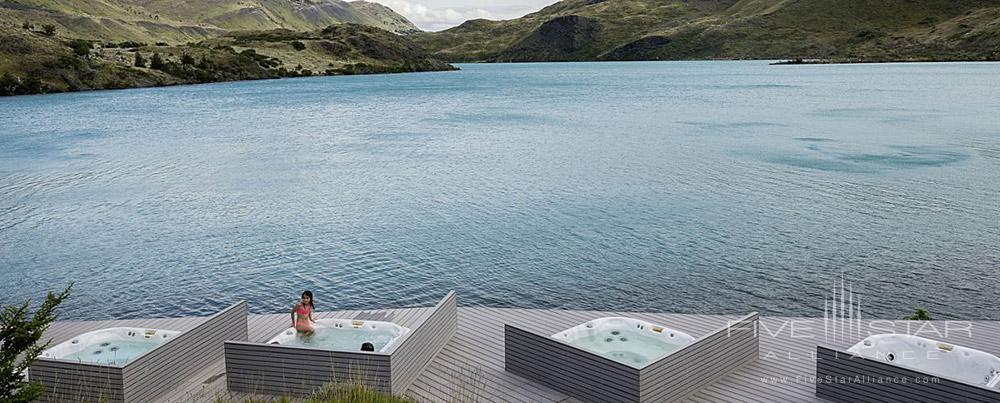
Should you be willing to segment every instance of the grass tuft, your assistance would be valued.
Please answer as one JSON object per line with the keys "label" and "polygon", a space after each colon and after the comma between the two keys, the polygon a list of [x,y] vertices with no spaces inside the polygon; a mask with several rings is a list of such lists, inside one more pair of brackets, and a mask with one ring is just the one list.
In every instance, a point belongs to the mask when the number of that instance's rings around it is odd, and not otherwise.
{"label": "grass tuft", "polygon": [[413,399],[391,395],[358,385],[336,384],[331,384],[326,385],[312,395],[305,397],[291,397],[287,396],[273,397],[265,397],[253,395],[239,398],[232,396],[217,396],[213,403],[416,403]]}

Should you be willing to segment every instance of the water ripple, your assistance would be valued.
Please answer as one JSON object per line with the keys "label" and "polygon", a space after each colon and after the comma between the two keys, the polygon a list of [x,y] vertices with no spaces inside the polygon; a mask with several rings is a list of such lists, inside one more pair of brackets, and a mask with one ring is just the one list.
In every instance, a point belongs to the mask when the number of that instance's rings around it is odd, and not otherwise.
{"label": "water ripple", "polygon": [[866,316],[897,318],[922,305],[939,318],[996,318],[1000,233],[1000,120],[990,106],[1000,79],[995,64],[818,67],[792,71],[759,63],[682,63],[471,65],[449,74],[312,78],[0,99],[0,303],[14,303],[73,281],[77,291],[61,313],[66,320],[209,314],[237,299],[248,299],[254,312],[285,312],[303,288],[315,291],[319,310],[429,305],[454,288],[463,305],[705,313],[760,312],[779,315],[822,315],[822,301],[832,281],[845,274],[865,301]]}

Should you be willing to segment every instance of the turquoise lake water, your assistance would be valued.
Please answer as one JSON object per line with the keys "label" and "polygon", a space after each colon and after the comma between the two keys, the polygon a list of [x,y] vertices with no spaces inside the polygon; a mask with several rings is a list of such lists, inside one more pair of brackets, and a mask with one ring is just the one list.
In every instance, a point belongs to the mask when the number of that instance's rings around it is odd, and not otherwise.
{"label": "turquoise lake water", "polygon": [[824,297],[842,275],[862,300],[863,316],[897,318],[921,306],[938,318],[1000,318],[1000,63],[770,66],[765,61],[460,65],[460,72],[310,78],[5,98],[0,104],[0,304],[16,303],[75,281],[74,295],[62,309],[62,320],[210,314],[239,299],[248,299],[253,312],[285,312],[304,288],[315,292],[317,310],[431,305],[453,288],[464,305],[701,313],[747,313],[822,316]]}

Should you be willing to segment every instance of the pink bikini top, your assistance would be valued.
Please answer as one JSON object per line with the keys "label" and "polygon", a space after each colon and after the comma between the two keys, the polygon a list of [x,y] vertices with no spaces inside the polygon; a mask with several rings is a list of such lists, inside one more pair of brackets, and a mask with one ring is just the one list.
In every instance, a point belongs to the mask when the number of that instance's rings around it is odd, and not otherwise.
{"label": "pink bikini top", "polygon": [[308,321],[308,317],[311,313],[312,307],[310,306],[300,304],[298,309],[296,311],[297,317],[297,321],[302,322]]}

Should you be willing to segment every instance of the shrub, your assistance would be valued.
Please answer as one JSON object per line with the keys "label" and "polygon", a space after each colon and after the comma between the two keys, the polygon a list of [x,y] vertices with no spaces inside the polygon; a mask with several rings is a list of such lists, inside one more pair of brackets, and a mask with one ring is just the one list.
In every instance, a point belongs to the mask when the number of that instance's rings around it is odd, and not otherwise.
{"label": "shrub", "polygon": [[[23,77],[17,76],[8,72],[0,76],[0,95],[5,95],[9,96],[18,95],[37,94],[47,92],[47,86],[36,76],[30,73]],[[75,61],[77,59],[69,58]]]}
{"label": "shrub", "polygon": [[165,67],[165,62],[161,56],[157,53],[154,53],[150,61],[150,68],[159,70],[163,70]]}
{"label": "shrub", "polygon": [[884,35],[883,33],[877,30],[861,30],[856,35],[857,38],[865,40],[870,40],[878,38]]}
{"label": "shrub", "polygon": [[181,63],[185,65],[194,65],[195,63],[195,59],[189,54],[184,53],[181,57]]}
{"label": "shrub", "polygon": [[134,67],[146,68],[146,61],[144,57],[143,57],[141,53],[136,52],[135,55]]}
{"label": "shrub", "polygon": [[17,95],[17,91],[20,85],[20,80],[9,72],[5,72],[0,78],[0,95]]}
{"label": "shrub", "polygon": [[322,34],[324,34],[329,35],[334,33],[337,32],[339,27],[335,25],[331,25],[322,29]]}
{"label": "shrub", "polygon": [[58,56],[55,60],[49,60],[42,63],[43,66],[50,69],[75,69],[79,68],[83,66],[83,62],[79,58],[72,55],[67,54],[63,54]]}
{"label": "shrub", "polygon": [[292,47],[297,51],[301,51],[305,49],[306,49],[306,45],[303,42],[299,41],[295,41],[291,42]]}
{"label": "shrub", "polygon": [[22,28],[26,30],[30,30],[34,28],[33,24],[32,24],[28,21],[26,21],[22,24]]}
{"label": "shrub", "polygon": [[77,39],[73,39],[69,45],[77,56],[88,56],[92,47],[91,43],[85,40]]}
{"label": "shrub", "polygon": [[[3,347],[0,351],[0,401],[13,403],[30,402],[40,397],[44,389],[40,384],[24,382],[23,373],[48,345],[48,341],[42,344],[38,343],[44,332],[57,317],[55,310],[69,295],[72,284],[58,295],[49,292],[45,300],[34,313],[31,319],[27,318],[30,306],[30,300],[18,306],[3,306],[0,315],[0,343]],[[23,353],[23,358],[20,362],[16,361]]]}
{"label": "shrub", "polygon": [[56,26],[51,24],[46,24],[42,26],[43,33],[47,36],[54,36],[56,32]]}
{"label": "shrub", "polygon": [[116,43],[110,42],[105,44],[104,47],[109,48],[136,48],[146,46],[146,44],[140,42],[130,41],[122,41],[124,42]]}
{"label": "shrub", "polygon": [[164,42],[156,42],[155,45],[158,46],[169,46],[168,43]]}
{"label": "shrub", "polygon": [[928,321],[932,319],[928,312],[922,308],[918,308],[913,315],[908,316],[903,319],[909,320]]}

